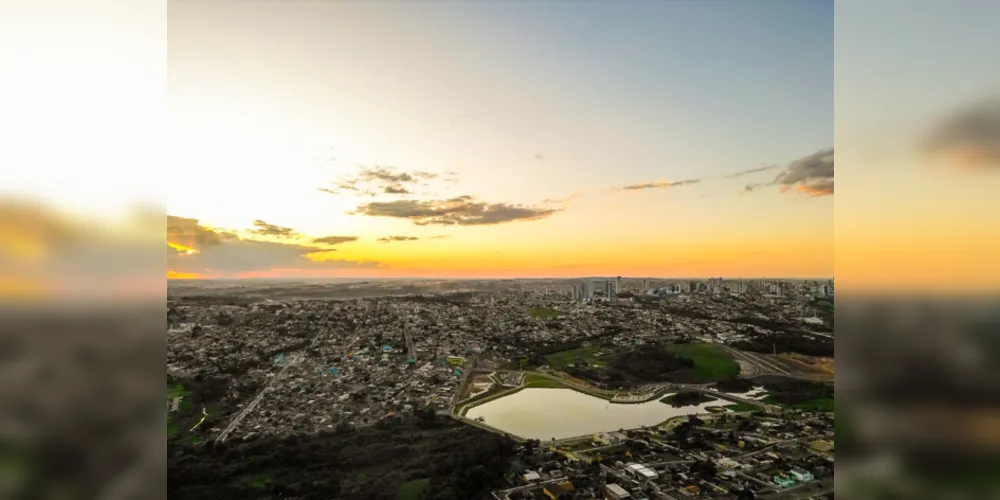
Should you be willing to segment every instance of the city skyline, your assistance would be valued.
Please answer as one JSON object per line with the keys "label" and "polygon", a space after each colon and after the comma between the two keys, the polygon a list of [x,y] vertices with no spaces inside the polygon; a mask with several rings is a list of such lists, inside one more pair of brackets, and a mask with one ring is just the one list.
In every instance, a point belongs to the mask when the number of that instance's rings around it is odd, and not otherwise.
{"label": "city skyline", "polygon": [[375,4],[251,3],[239,7],[183,3],[170,10],[171,174],[166,188],[168,213],[168,278],[508,278],[613,276],[813,278],[833,275],[833,3],[683,3],[551,5],[496,4],[389,6]]}

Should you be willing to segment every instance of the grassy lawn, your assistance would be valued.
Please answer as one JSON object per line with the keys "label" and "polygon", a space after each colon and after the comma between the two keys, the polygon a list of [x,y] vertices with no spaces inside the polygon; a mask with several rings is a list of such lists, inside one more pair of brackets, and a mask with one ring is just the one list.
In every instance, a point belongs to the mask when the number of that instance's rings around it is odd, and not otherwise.
{"label": "grassy lawn", "polygon": [[797,409],[805,411],[822,412],[834,412],[834,398],[820,398],[818,399],[813,399],[790,405],[787,406],[793,409]]}
{"label": "grassy lawn", "polygon": [[167,392],[166,396],[168,400],[172,400],[176,397],[186,397],[189,393],[189,391],[185,389],[183,385],[179,384],[175,384],[167,388]]}
{"label": "grassy lawn", "polygon": [[428,489],[429,485],[430,479],[426,478],[424,479],[419,479],[407,482],[401,485],[396,496],[400,500],[416,500]]}
{"label": "grassy lawn", "polygon": [[546,377],[529,373],[525,375],[523,386],[527,388],[561,388],[566,386],[562,382]]}
{"label": "grassy lawn", "polygon": [[167,438],[173,438],[179,435],[180,430],[177,423],[173,421],[172,417],[169,413],[167,416]]}
{"label": "grassy lawn", "polygon": [[819,412],[834,412],[834,398],[817,398],[805,400],[797,403],[785,404],[775,400],[770,394],[762,400],[765,403],[780,406],[787,409],[795,409],[804,411]]}
{"label": "grassy lawn", "polygon": [[727,352],[717,345],[706,343],[691,343],[687,344],[675,344],[668,346],[668,350],[676,355],[690,359],[694,362],[696,370],[700,377],[707,381],[726,379],[739,374],[739,366]]}
{"label": "grassy lawn", "polygon": [[271,483],[272,479],[269,475],[265,474],[260,474],[255,476],[250,479],[250,487],[260,490],[266,489],[267,485]]}
{"label": "grassy lawn", "polygon": [[541,319],[553,319],[564,314],[563,312],[557,310],[546,308],[531,308],[527,311],[532,318]]}
{"label": "grassy lawn", "polygon": [[581,361],[585,361],[589,364],[596,366],[604,366],[600,359],[596,354],[605,350],[602,346],[586,346],[580,348],[556,353],[546,356],[549,366],[555,369],[562,369],[571,364],[575,364]]}

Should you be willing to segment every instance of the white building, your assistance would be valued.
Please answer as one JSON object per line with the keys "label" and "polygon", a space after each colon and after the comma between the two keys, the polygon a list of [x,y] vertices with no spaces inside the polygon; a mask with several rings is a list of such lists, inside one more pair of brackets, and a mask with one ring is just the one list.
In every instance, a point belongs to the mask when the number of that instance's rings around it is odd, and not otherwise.
{"label": "white building", "polygon": [[813,475],[806,471],[799,469],[792,469],[789,474],[797,481],[801,483],[807,482],[813,480]]}
{"label": "white building", "polygon": [[631,498],[631,495],[623,488],[617,484],[613,483],[608,483],[605,488],[605,498],[611,500],[621,500]]}
{"label": "white building", "polygon": [[626,470],[638,479],[643,480],[655,480],[659,475],[654,471],[641,464],[633,463],[626,466]]}

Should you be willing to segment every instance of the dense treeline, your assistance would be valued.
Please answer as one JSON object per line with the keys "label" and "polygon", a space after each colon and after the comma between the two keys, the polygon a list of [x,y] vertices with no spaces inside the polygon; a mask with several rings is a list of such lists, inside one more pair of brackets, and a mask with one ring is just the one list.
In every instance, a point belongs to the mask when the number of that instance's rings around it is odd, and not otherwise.
{"label": "dense treeline", "polygon": [[773,401],[783,404],[795,404],[817,399],[834,398],[834,385],[830,383],[816,382],[796,379],[763,377],[758,379],[768,391]]}
{"label": "dense treeline", "polygon": [[734,393],[745,393],[751,391],[756,384],[749,380],[738,377],[733,377],[715,382],[714,387],[721,392]]}
{"label": "dense treeline", "polygon": [[678,356],[661,346],[647,345],[615,356],[605,368],[595,369],[582,364],[564,369],[569,375],[593,382],[600,386],[611,388],[627,388],[654,382],[693,382],[697,380],[694,370],[694,362],[690,359]]}
{"label": "dense treeline", "polygon": [[336,430],[308,436],[274,437],[214,444],[185,445],[173,441],[168,448],[169,497],[181,499],[257,498],[263,496],[326,500],[332,498],[376,500],[396,498],[400,485],[413,480],[430,479],[425,500],[446,500],[464,498],[485,498],[506,472],[516,446],[512,440],[452,421],[428,411],[419,411],[418,416],[384,421],[377,425],[358,429],[342,426]]}
{"label": "dense treeline", "polygon": [[834,357],[834,340],[823,337],[813,336],[803,333],[778,333],[732,343],[733,347],[748,351],[769,354],[775,350],[780,353],[785,352],[791,352],[811,356]]}
{"label": "dense treeline", "polygon": [[680,407],[692,405],[697,405],[711,401],[715,399],[701,392],[693,391],[688,392],[680,392],[675,394],[666,401],[669,404],[674,407]]}

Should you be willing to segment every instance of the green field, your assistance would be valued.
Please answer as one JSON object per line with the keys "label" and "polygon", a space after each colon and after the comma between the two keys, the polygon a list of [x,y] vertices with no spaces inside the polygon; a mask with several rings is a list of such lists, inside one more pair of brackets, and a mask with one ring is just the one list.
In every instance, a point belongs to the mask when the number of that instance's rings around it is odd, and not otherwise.
{"label": "green field", "polygon": [[405,483],[400,486],[397,495],[397,499],[402,500],[415,500],[421,497],[428,488],[431,479],[425,478],[411,481]]}
{"label": "green field", "polygon": [[564,314],[563,312],[557,310],[546,308],[532,308],[528,310],[529,315],[533,318],[540,319],[553,319]]}
{"label": "green field", "polygon": [[718,345],[706,343],[691,343],[687,344],[673,344],[667,347],[669,351],[679,356],[690,359],[694,362],[694,367],[699,376],[706,381],[721,380],[730,378],[739,374],[739,365],[733,360],[732,356]]}
{"label": "green field", "polygon": [[250,486],[255,489],[262,490],[266,489],[268,485],[272,482],[272,478],[266,474],[259,474],[250,479]]}
{"label": "green field", "polygon": [[601,360],[604,356],[599,357],[596,355],[606,350],[600,346],[586,346],[580,348],[554,353],[545,357],[551,367],[558,370],[563,369],[569,365],[578,363],[585,360],[589,365],[599,366],[605,366]]}
{"label": "green field", "polygon": [[523,387],[528,388],[560,388],[565,387],[565,384],[557,380],[551,378],[529,373],[525,374]]}
{"label": "green field", "polygon": [[167,438],[173,438],[179,436],[180,430],[178,425],[174,420],[173,422],[172,416],[168,413],[166,423],[167,421]]}
{"label": "green field", "polygon": [[789,408],[806,411],[819,412],[834,412],[834,398],[819,398],[817,399],[812,399],[786,406]]}
{"label": "green field", "polygon": [[816,398],[804,400],[797,403],[782,403],[774,399],[770,394],[761,401],[765,403],[780,406],[787,409],[793,409],[814,412],[834,412],[834,398]]}
{"label": "green field", "polygon": [[183,385],[179,384],[175,384],[167,388],[167,392],[166,397],[169,401],[176,397],[186,397],[189,393],[189,391],[185,389]]}

